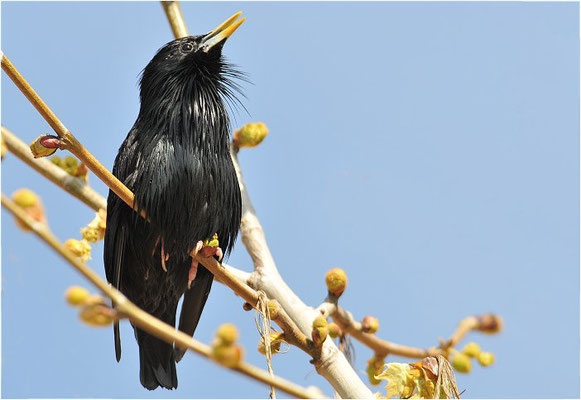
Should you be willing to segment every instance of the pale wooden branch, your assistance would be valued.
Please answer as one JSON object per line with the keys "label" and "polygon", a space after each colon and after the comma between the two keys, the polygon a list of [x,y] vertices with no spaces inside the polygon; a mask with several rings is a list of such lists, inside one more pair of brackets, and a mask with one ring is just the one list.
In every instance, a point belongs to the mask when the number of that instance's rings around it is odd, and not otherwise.
{"label": "pale wooden branch", "polygon": [[161,1],[161,4],[165,12],[175,38],[179,38],[189,36],[189,33],[183,17],[180,5],[178,1]]}
{"label": "pale wooden branch", "polygon": [[43,158],[35,159],[32,155],[29,146],[22,141],[3,125],[1,128],[2,137],[8,150],[17,157],[49,180],[83,202],[88,206],[96,211],[100,209],[106,209],[107,203],[106,199],[89,186],[87,182],[80,178],[72,176],[48,160]]}
{"label": "pale wooden branch", "polygon": [[[231,154],[236,170],[241,191],[243,208],[242,212],[241,231],[242,240],[253,261],[255,268],[248,281],[251,287],[265,292],[269,298],[276,299],[296,324],[303,334],[310,336],[313,320],[320,314],[315,308],[307,306],[290,288],[282,278],[277,268],[267,243],[264,232],[251,201],[238,161],[238,148],[232,144],[231,149]],[[329,382],[341,398],[373,398],[373,394],[360,378],[344,355],[331,339],[327,339],[314,362],[317,372]]]}
{"label": "pale wooden branch", "polygon": [[[204,344],[147,313],[128,300],[123,294],[104,281],[100,276],[70,252],[51,232],[45,224],[41,224],[36,221],[6,196],[2,193],[1,198],[2,205],[33,232],[46,243],[94,285],[114,302],[116,310],[122,315],[127,317],[134,325],[154,335],[171,344],[175,343],[181,347],[189,349],[209,359],[213,359],[211,347]],[[231,368],[253,379],[275,387],[293,396],[301,398],[321,398],[318,388],[304,388],[278,376],[271,376],[268,372],[242,361],[235,367]]]}

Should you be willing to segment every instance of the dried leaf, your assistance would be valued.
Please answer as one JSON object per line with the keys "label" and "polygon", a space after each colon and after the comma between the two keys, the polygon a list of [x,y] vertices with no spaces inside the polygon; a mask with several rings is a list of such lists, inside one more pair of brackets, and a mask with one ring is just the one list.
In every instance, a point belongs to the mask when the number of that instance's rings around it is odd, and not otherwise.
{"label": "dried leaf", "polygon": [[437,355],[438,367],[439,372],[437,381],[436,386],[435,398],[441,398],[440,389],[443,389],[445,396],[444,398],[453,399],[459,399],[460,397],[453,369],[447,359],[441,355]]}

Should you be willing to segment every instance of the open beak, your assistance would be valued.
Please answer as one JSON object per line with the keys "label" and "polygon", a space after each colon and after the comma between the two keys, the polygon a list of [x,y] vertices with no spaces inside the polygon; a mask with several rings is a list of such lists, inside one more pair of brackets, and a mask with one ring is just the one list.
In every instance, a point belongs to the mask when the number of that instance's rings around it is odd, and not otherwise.
{"label": "open beak", "polygon": [[205,52],[209,51],[212,47],[218,44],[223,42],[230,37],[245,20],[247,18],[244,18],[237,20],[242,13],[243,12],[239,12],[234,15],[228,19],[215,29],[204,37],[202,41],[202,45]]}

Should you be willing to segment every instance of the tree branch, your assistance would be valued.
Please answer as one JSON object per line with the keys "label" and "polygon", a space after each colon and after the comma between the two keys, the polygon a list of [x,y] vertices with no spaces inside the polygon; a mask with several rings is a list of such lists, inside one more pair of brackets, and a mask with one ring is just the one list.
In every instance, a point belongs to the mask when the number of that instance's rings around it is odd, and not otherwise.
{"label": "tree branch", "polygon": [[[202,343],[147,313],[128,300],[123,294],[104,281],[100,276],[85,264],[79,261],[50,231],[47,226],[34,220],[29,216],[18,206],[2,193],[1,198],[2,205],[46,243],[94,285],[113,301],[118,312],[129,319],[133,324],[171,344],[175,343],[180,346],[191,350],[208,359],[212,359],[212,348]],[[272,376],[267,372],[244,362],[240,362],[236,367],[231,368],[253,379],[275,387],[293,396],[301,398],[316,398],[320,397],[319,389],[306,389],[277,376]]]}
{"label": "tree branch", "polygon": [[48,160],[43,158],[35,159],[32,155],[29,146],[22,141],[10,131],[2,125],[1,129],[2,137],[8,150],[13,154],[46,178],[72,195],[96,211],[100,209],[106,209],[107,203],[106,199],[89,186],[83,179],[72,176]]}
{"label": "tree branch", "polygon": [[60,139],[60,149],[68,150],[76,156],[100,179],[107,182],[112,191],[118,195],[123,201],[133,208],[134,198],[133,193],[129,190],[115,177],[90,153],[85,148],[64,125],[47,105],[39,96],[5,55],[3,53],[1,61],[2,68],[30,102],[53,129]]}
{"label": "tree branch", "polygon": [[178,1],[161,1],[161,4],[165,12],[175,38],[179,38],[189,36],[188,30],[184,20],[180,5]]}
{"label": "tree branch", "polygon": [[343,332],[350,335],[357,340],[374,351],[377,356],[384,358],[390,354],[416,359],[420,359],[431,356],[441,355],[448,358],[449,349],[455,347],[470,331],[477,330],[490,333],[495,333],[499,331],[501,326],[501,319],[497,315],[491,314],[487,314],[479,316],[471,316],[467,317],[460,322],[457,329],[453,334],[448,341],[442,343],[440,347],[433,347],[426,349],[418,348],[399,344],[383,340],[378,337],[374,334],[370,334],[363,331],[361,323],[355,320],[351,313],[345,310],[341,307],[333,300],[322,303],[318,308],[319,312],[324,316],[333,318],[334,322],[337,323]]}
{"label": "tree branch", "polygon": [[[231,144],[231,154],[236,170],[241,191],[243,207],[241,225],[241,238],[254,263],[255,268],[248,281],[251,287],[265,292],[269,298],[276,299],[303,333],[310,336],[313,321],[320,313],[315,309],[306,305],[288,286],[279,273],[267,243],[264,232],[251,201],[241,169],[238,162],[238,148]],[[373,398],[373,394],[363,382],[345,357],[332,340],[328,339],[324,343],[314,363],[318,373],[328,381],[342,398]]]}

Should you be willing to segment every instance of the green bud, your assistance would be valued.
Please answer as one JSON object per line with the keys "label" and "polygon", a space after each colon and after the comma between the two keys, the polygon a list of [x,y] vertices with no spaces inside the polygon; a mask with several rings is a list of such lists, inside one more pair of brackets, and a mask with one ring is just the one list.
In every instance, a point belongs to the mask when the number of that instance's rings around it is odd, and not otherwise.
{"label": "green bud", "polygon": [[452,365],[455,370],[460,373],[469,373],[471,370],[471,362],[469,357],[465,354],[459,352],[455,354],[452,361]]}

